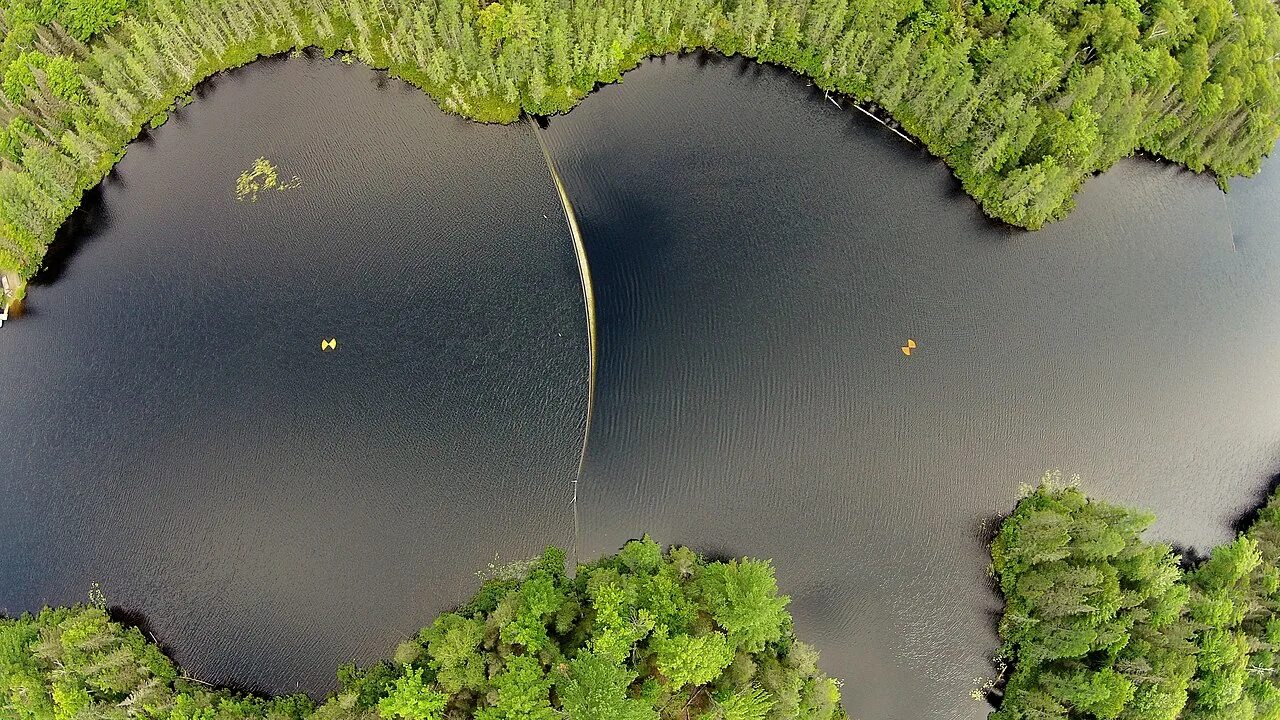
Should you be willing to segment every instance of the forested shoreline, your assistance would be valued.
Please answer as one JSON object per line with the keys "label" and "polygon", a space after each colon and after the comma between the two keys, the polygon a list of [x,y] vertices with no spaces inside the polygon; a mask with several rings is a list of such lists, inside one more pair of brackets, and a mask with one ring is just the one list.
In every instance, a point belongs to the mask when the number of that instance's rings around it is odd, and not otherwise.
{"label": "forested shoreline", "polygon": [[787,597],[779,594],[771,564],[751,558],[712,563],[683,547],[665,551],[646,537],[567,576],[564,552],[551,548],[536,560],[499,569],[467,604],[442,616],[396,648],[393,660],[362,668],[349,664],[338,671],[340,690],[318,705],[304,695],[266,698],[213,688],[188,677],[138,630],[113,621],[101,602],[0,620],[0,717],[15,720],[540,720],[844,720],[838,683],[818,671],[816,650],[794,638]]}
{"label": "forested shoreline", "polygon": [[[338,670],[339,690],[319,704],[302,695],[268,698],[212,688],[186,675],[137,629],[112,621],[103,601],[0,620],[0,717],[26,720],[458,720],[848,720],[840,704],[840,684],[817,669],[817,652],[797,639],[770,562],[748,559],[711,562],[680,546],[666,551],[646,537],[568,576],[563,551],[552,548],[533,561],[497,569],[470,602],[440,617],[395,649],[394,659],[362,668],[350,664]],[[1274,720],[1280,713],[1280,493],[1273,495],[1239,536],[1202,559],[1183,559],[1167,544],[1144,540],[1152,515],[1089,498],[1078,487],[1047,480],[1025,494],[992,541],[992,571],[1005,601],[998,660],[1008,674],[988,687],[996,707],[990,720]]]}
{"label": "forested shoreline", "polygon": [[701,48],[782,65],[811,77],[820,88],[849,94],[893,116],[951,168],[989,215],[1032,229],[1065,213],[1082,179],[1141,149],[1224,178],[1255,172],[1280,133],[1280,16],[1270,0],[552,0],[423,0],[9,0],[1,16],[0,81],[4,115],[0,143],[0,267],[28,280],[38,268],[46,248],[87,189],[99,183],[145,126],[162,124],[169,110],[207,76],[270,55],[311,46],[349,54],[427,91],[447,110],[484,122],[513,122],[523,112],[542,115],[567,111],[600,83],[612,82],[646,57]]}
{"label": "forested shoreline", "polygon": [[1209,556],[1199,561],[1178,556],[1168,544],[1145,541],[1141,535],[1155,518],[1148,514],[1090,499],[1077,488],[1046,482],[1024,497],[992,543],[993,570],[1006,602],[1000,626],[1001,656],[1011,669],[990,720],[1273,720],[1280,717],[1280,494],[1273,495],[1234,542],[1215,548]]}

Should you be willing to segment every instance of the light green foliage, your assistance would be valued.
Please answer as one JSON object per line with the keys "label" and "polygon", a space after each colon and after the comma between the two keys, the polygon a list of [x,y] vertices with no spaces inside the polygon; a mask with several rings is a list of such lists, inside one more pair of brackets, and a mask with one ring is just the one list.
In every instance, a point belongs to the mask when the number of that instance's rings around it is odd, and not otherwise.
{"label": "light green foliage", "polygon": [[[259,157],[255,161],[253,166],[239,175],[235,192],[237,201],[243,201],[247,199],[251,202],[257,202],[259,193],[270,190],[282,191],[299,187],[300,181],[295,175],[287,182],[280,182],[277,166],[263,157]],[[167,114],[162,113],[149,121],[153,127],[158,127],[167,118]]]}
{"label": "light green foliage", "polygon": [[747,560],[712,565],[702,573],[701,584],[706,604],[717,622],[728,631],[729,639],[735,646],[753,652],[759,652],[768,643],[777,641],[788,628],[789,617],[785,610],[790,598],[779,596],[773,569],[767,561]]}
{"label": "light green foliage", "polygon": [[589,590],[595,615],[594,632],[591,642],[591,651],[619,663],[630,654],[635,644],[646,636],[655,627],[655,621],[650,611],[636,607],[635,589],[632,583],[625,583],[612,573],[602,573],[601,577],[607,577],[608,581],[595,583]]}
{"label": "light green foliage", "polygon": [[1197,638],[1196,673],[1192,681],[1188,715],[1197,720],[1256,720],[1255,699],[1266,703],[1277,690],[1270,680],[1269,662],[1255,666],[1256,676],[1251,678],[1252,653],[1256,650],[1268,652],[1274,647],[1266,641],[1266,626],[1277,617],[1267,606],[1273,594],[1270,588],[1277,568],[1275,556],[1266,565],[1257,535],[1265,529],[1259,525],[1232,543],[1217,548],[1187,579],[1190,588],[1189,619]]}
{"label": "light green foliage", "polygon": [[492,680],[497,700],[493,705],[479,708],[475,714],[476,720],[553,720],[559,716],[551,706],[549,697],[552,679],[546,675],[542,663],[535,657],[528,655],[519,655],[508,658],[503,668]]}
{"label": "light green foliage", "polygon": [[484,639],[484,623],[479,620],[462,616],[455,613],[447,613],[438,618],[429,629],[424,630],[420,636],[429,654],[431,668],[436,671],[437,683],[448,692],[457,693],[464,689],[480,691],[486,684],[486,668],[479,649]]}
{"label": "light green foliage", "polygon": [[44,70],[49,87],[55,97],[62,100],[76,105],[83,104],[86,100],[84,82],[73,59],[63,55],[57,55],[48,59],[45,65]]}
{"label": "light green foliage", "polygon": [[648,575],[657,574],[663,564],[663,559],[661,549],[655,542],[633,542],[628,544],[618,553],[618,559],[620,563],[633,573]]}
{"label": "light green foliage", "polygon": [[964,187],[991,216],[1031,229],[1064,215],[1083,179],[1142,149],[1225,179],[1256,172],[1280,133],[1280,12],[1271,0],[989,0],[978,2],[842,0],[447,0],[421,3],[402,0],[145,0],[9,0],[0,29],[0,82],[9,101],[0,119],[3,128],[22,117],[36,129],[19,139],[7,132],[0,147],[8,161],[0,170],[0,270],[31,278],[56,232],[91,187],[98,184],[142,129],[209,74],[308,45],[368,63],[427,91],[448,111],[486,122],[513,122],[523,113],[550,114],[569,110],[598,84],[614,81],[645,57],[702,48],[779,64],[806,75],[822,90],[847,93],[891,116],[951,166]]}
{"label": "light green foliage", "polygon": [[180,679],[175,665],[137,631],[114,623],[101,607],[47,609],[36,616],[29,615],[0,621],[0,717],[18,720],[82,720],[89,717],[110,720],[224,720],[298,720],[311,714],[313,703],[300,695],[270,701],[211,691]]}
{"label": "light green foliage", "polygon": [[57,19],[73,37],[82,42],[97,34],[115,26],[121,19],[127,7],[126,0],[62,0]]}
{"label": "light green foliage", "polygon": [[39,130],[28,121],[22,118],[13,118],[0,137],[0,152],[12,161],[20,160],[27,138],[39,138]]}
{"label": "light green foliage", "polygon": [[[397,664],[379,663],[363,669],[350,665],[338,669],[340,690],[317,708],[304,696],[263,699],[210,688],[181,678],[174,664],[136,630],[115,624],[101,606],[46,610],[39,615],[0,620],[0,718],[8,720],[636,720],[845,720],[836,683],[818,671],[816,652],[795,639],[767,563],[709,563],[686,548],[665,552],[647,537],[568,576],[563,551],[551,548],[536,560],[518,565],[522,574],[490,579],[470,602],[438,619],[396,649]],[[711,607],[736,609],[729,616],[746,625],[751,606],[770,616],[762,625],[781,630],[760,650],[734,649],[729,628],[719,624]]]}
{"label": "light green foliage", "polygon": [[744,689],[726,697],[719,702],[719,709],[721,720],[764,720],[774,705],[773,700],[769,694],[760,688],[754,687]]}
{"label": "light green foliage", "polygon": [[407,720],[438,720],[443,717],[443,711],[449,699],[448,695],[433,688],[423,680],[423,669],[406,666],[405,673],[396,679],[388,694],[378,701],[377,708],[380,716],[389,720],[400,718]]}
{"label": "light green foliage", "polygon": [[2,88],[5,95],[11,102],[20,102],[25,99],[28,89],[36,86],[35,75],[35,70],[43,65],[47,58],[44,53],[37,52],[24,52],[5,69],[3,84]]}
{"label": "light green foliage", "polygon": [[1076,487],[1057,488],[1050,478],[1022,502],[1002,527],[992,546],[994,565],[1007,605],[1000,629],[1004,642],[1003,653],[1015,666],[1006,686],[1005,699],[993,718],[1008,720],[1027,718],[1173,718],[1184,703],[1193,667],[1187,633],[1173,621],[1183,616],[1186,593],[1178,588],[1177,560],[1167,546],[1147,545],[1139,537],[1152,518],[1087,499]]}
{"label": "light green foliage", "polygon": [[86,687],[73,681],[67,680],[55,681],[51,693],[55,708],[54,716],[56,720],[70,720],[87,711],[92,704],[92,699]]}
{"label": "light green foliage", "polygon": [[175,697],[173,706],[170,712],[170,720],[215,720],[215,714],[213,708],[207,702],[187,694],[180,694]]}
{"label": "light green foliage", "polygon": [[[14,103],[22,103],[28,100],[29,94],[40,96],[42,82],[52,95],[52,99],[75,106],[86,102],[84,80],[77,65],[72,58],[64,55],[48,55],[39,51],[28,51],[20,54],[5,69],[2,88],[5,96]],[[72,108],[59,108],[59,116],[63,119],[70,117]]]}
{"label": "light green foliage", "polygon": [[719,632],[695,637],[684,635],[671,638],[660,638],[655,641],[657,652],[657,665],[662,674],[675,686],[706,684],[717,677],[734,660],[734,653],[726,636]]}
{"label": "light green foliage", "polygon": [[384,662],[363,669],[351,664],[342,665],[337,672],[337,677],[342,690],[340,696],[353,707],[376,709],[379,700],[385,696],[402,672],[402,666],[396,667]]}
{"label": "light green foliage", "polygon": [[1274,497],[1247,532],[1184,574],[1168,547],[1144,542],[1140,537],[1151,517],[1088,499],[1076,487],[1057,487],[1048,476],[1044,484],[1021,502],[1003,525],[992,546],[993,564],[1007,603],[1001,626],[1004,658],[1013,665],[995,720],[1275,720],[1280,717],[1280,678],[1276,677],[1275,653],[1280,643],[1280,503]]}
{"label": "light green foliage", "polygon": [[546,625],[564,602],[565,597],[559,582],[564,573],[540,569],[534,571],[521,586],[516,596],[515,613],[513,620],[502,627],[501,634],[503,641],[510,644],[523,646],[527,651],[537,651],[550,643]]}
{"label": "light green foliage", "polygon": [[568,664],[567,671],[555,685],[563,709],[570,720],[657,720],[658,714],[656,710],[643,701],[629,696],[629,689],[637,677],[636,673],[594,653],[583,653]]}

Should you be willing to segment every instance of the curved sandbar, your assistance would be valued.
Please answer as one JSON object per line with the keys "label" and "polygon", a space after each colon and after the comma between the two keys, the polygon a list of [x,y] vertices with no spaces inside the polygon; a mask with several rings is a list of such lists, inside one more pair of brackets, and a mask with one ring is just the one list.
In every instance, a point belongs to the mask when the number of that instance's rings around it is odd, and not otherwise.
{"label": "curved sandbar", "polygon": [[575,546],[574,551],[576,559],[580,534],[578,507],[578,483],[583,475],[595,403],[598,368],[599,343],[595,296],[586,249],[572,204],[544,140],[534,120],[530,118],[529,123],[537,139],[564,211],[571,240],[573,244],[581,283],[588,337],[588,395],[583,437],[576,477],[573,481],[573,505]]}

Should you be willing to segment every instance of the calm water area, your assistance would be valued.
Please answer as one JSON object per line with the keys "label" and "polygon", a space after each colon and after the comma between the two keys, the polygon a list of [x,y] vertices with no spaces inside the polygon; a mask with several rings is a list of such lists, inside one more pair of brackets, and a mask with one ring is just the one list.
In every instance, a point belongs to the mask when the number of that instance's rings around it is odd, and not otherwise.
{"label": "calm water area", "polygon": [[[576,209],[593,276],[600,340],[596,411],[577,500],[581,534],[573,537],[573,488],[588,399],[588,342],[574,246],[532,126],[483,126],[443,114],[426,95],[361,66],[308,57],[264,61],[201,85],[197,101],[139,141],[72,222],[20,318],[0,328],[0,609],[11,613],[82,601],[97,580],[111,602],[136,615],[195,677],[261,691],[329,691],[337,664],[386,657],[395,643],[475,591],[478,571],[558,543],[594,558],[643,533],[709,553],[773,558],[801,637],[819,646],[826,671],[845,679],[845,706],[861,720],[976,719],[990,709],[968,692],[990,674],[999,601],[987,576],[987,539],[1024,484],[1056,468],[1098,497],[1155,511],[1152,535],[1195,553],[1227,539],[1280,472],[1280,161],[1223,195],[1209,179],[1148,159],[1129,160],[1085,185],[1069,218],[1031,234],[987,221],[941,162],[786,72],[731,60],[697,56],[650,61],[540,130]],[[262,155],[298,186],[237,202],[236,177]]]}

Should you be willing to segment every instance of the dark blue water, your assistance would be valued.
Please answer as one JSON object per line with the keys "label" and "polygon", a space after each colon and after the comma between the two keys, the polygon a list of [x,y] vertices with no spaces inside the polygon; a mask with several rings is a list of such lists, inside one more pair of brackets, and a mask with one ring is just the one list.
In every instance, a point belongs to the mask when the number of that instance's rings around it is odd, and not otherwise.
{"label": "dark blue water", "polygon": [[[602,339],[598,408],[582,499],[585,555],[605,552],[640,532],[716,552],[772,557],[793,604],[799,633],[819,645],[827,671],[846,678],[845,705],[855,718],[982,718],[988,707],[968,697],[977,677],[990,676],[998,602],[986,581],[987,541],[997,518],[1011,508],[1021,486],[1056,468],[1100,497],[1157,511],[1154,535],[1201,549],[1230,538],[1232,523],[1256,504],[1280,464],[1280,232],[1274,200],[1280,190],[1280,165],[1237,185],[1228,202],[1210,180],[1148,161],[1129,161],[1087,184],[1071,217],[1034,234],[987,222],[943,165],[854,111],[841,110],[793,75],[737,62],[668,59],[646,65],[549,124],[550,144],[582,223],[596,287]],[[919,345],[909,357],[899,350],[910,338]]]}
{"label": "dark blue water", "polygon": [[[484,127],[445,115],[424,95],[364,68],[317,60],[263,62],[205,85],[203,97],[131,150],[103,189],[87,234],[55,283],[31,289],[27,316],[0,329],[0,367],[4,368],[0,453],[0,606],[11,612],[83,600],[95,580],[111,602],[140,613],[181,663],[198,677],[273,691],[330,688],[338,662],[382,658],[405,634],[470,596],[487,562],[525,559],[548,545],[572,542],[570,482],[576,472],[585,410],[586,343],[577,270],[546,164],[528,127]],[[265,155],[300,186],[237,203],[236,177]],[[337,338],[337,352],[321,353],[320,340]]]}

